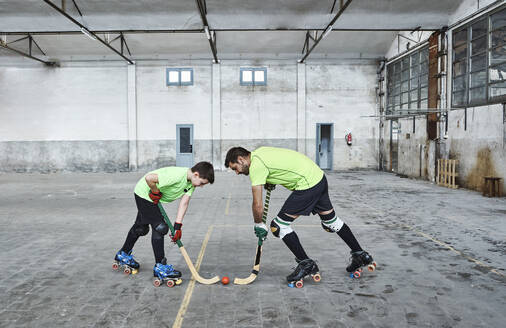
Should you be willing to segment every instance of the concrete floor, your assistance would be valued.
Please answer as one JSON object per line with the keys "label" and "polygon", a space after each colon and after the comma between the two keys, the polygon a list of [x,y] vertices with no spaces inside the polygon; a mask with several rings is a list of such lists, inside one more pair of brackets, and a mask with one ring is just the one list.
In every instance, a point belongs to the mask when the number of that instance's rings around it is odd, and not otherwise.
{"label": "concrete floor", "polygon": [[[351,228],[364,248],[370,251],[378,263],[378,270],[355,281],[344,273],[349,251],[339,238],[322,230],[317,217],[303,217],[296,221],[295,228],[309,255],[318,261],[323,279],[319,284],[308,281],[302,289],[288,288],[284,279],[295,265],[293,257],[281,241],[271,235],[265,243],[260,274],[254,283],[246,286],[193,284],[190,273],[177,247],[166,241],[166,257],[185,275],[183,284],[174,288],[152,286],[153,257],[149,235],[140,239],[134,249],[134,255],[141,264],[141,271],[135,276],[127,276],[111,270],[111,262],[115,252],[120,248],[136,214],[133,193],[134,184],[143,173],[97,174],[0,174],[0,257],[0,327],[135,327],[172,327],[177,317],[184,327],[504,327],[506,303],[506,199],[489,199],[469,190],[451,190],[422,181],[403,179],[385,172],[328,172],[332,200],[338,214]],[[201,276],[246,277],[251,270],[256,243],[252,227],[249,178],[219,172],[215,184],[196,191],[184,222],[183,242],[194,263],[203,248],[206,235],[211,231],[200,269]],[[272,194],[270,219],[276,214],[289,192],[279,187]],[[177,204],[165,205],[169,217],[174,218]]]}

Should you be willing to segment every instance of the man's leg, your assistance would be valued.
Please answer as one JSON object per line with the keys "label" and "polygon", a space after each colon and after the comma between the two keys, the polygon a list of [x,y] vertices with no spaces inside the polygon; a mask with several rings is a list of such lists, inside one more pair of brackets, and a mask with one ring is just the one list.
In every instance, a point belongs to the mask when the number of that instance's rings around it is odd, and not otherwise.
{"label": "man's leg", "polygon": [[289,215],[285,213],[279,213],[278,216],[271,221],[271,230],[275,237],[281,238],[287,247],[288,247],[298,260],[302,260],[309,259],[303,248],[295,231],[291,228],[291,224],[299,215]]}
{"label": "man's leg", "polygon": [[362,251],[362,249],[349,227],[338,217],[337,217],[333,208],[331,210],[319,212],[320,217],[322,226],[326,231],[331,232],[336,232],[339,237],[349,246],[352,252]]}

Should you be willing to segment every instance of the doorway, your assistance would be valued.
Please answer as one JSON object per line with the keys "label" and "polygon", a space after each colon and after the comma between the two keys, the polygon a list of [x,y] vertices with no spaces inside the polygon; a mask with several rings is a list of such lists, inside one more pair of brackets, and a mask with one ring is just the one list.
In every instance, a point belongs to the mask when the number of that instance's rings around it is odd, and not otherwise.
{"label": "doorway", "polygon": [[176,154],[176,166],[183,167],[192,167],[194,162],[193,141],[193,124],[177,124],[176,127],[177,131]]}
{"label": "doorway", "polygon": [[324,170],[331,170],[333,162],[333,123],[316,123],[316,161],[320,168]]}

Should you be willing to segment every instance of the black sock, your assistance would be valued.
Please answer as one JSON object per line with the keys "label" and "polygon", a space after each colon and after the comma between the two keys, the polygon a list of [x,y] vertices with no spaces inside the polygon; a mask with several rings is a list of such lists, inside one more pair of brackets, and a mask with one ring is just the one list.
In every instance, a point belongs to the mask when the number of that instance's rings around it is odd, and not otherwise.
{"label": "black sock", "polygon": [[292,232],[283,237],[283,241],[296,257],[297,259],[302,260],[308,259],[308,257],[299,241],[297,234],[294,232]]}
{"label": "black sock", "polygon": [[350,248],[353,252],[358,251],[362,251],[362,249],[358,242],[349,228],[345,223],[341,228],[337,233]]}

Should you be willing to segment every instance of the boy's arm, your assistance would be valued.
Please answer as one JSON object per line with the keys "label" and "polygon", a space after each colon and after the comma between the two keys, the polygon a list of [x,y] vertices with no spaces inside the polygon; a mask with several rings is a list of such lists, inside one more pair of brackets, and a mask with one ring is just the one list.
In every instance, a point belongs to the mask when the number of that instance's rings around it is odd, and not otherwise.
{"label": "boy's arm", "polygon": [[153,193],[157,193],[160,192],[156,184],[159,182],[157,174],[152,173],[146,175],[145,179],[149,187]]}
{"label": "boy's arm", "polygon": [[184,216],[188,207],[191,196],[189,196],[186,194],[184,194],[181,199],[179,203],[178,209],[176,217],[175,223],[182,223]]}

